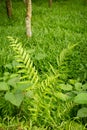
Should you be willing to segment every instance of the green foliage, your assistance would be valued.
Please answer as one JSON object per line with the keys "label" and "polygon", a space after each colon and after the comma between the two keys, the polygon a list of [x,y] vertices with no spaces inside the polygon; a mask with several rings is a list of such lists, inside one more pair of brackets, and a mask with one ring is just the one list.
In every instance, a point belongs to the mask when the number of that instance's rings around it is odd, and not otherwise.
{"label": "green foliage", "polygon": [[86,104],[85,107],[83,105],[82,108],[78,110],[77,115],[79,117],[87,117],[87,91],[83,93],[80,93],[75,97],[74,102],[80,104]]}
{"label": "green foliage", "polygon": [[79,117],[87,117],[87,107],[82,107],[84,108],[79,109],[77,115]]}
{"label": "green foliage", "polygon": [[[14,130],[18,129],[41,130],[70,130],[77,129],[85,130],[86,125],[87,121],[86,112],[87,104],[83,104],[83,100],[79,98],[78,102],[74,102],[79,95],[83,93],[87,93],[87,38],[86,34],[87,28],[87,8],[84,4],[84,0],[61,0],[63,1],[57,0],[53,1],[52,8],[48,9],[48,1],[37,1],[33,0],[32,25],[32,31],[33,35],[31,39],[26,39],[25,28],[25,7],[24,3],[20,0],[13,0],[13,15],[11,19],[8,19],[6,13],[5,4],[4,0],[0,2],[0,38],[0,100],[0,129],[10,129]],[[18,37],[22,43],[20,43],[16,40],[13,40],[12,46],[9,48],[9,43],[6,38],[7,36]],[[27,56],[30,62],[28,65]],[[24,53],[19,53],[22,49]],[[16,57],[14,61],[14,53]],[[19,62],[15,62],[16,59]],[[16,42],[16,44],[13,43]]]}
{"label": "green foliage", "polygon": [[15,56],[16,60],[19,64],[20,65],[17,65],[18,70],[18,74],[20,74],[21,75],[20,80],[22,81],[26,80],[30,81],[30,83],[35,85],[36,84],[38,80],[38,76],[36,71],[35,68],[34,66],[33,68],[33,61],[32,63],[29,55],[23,48],[21,43],[18,43],[17,45],[18,40],[17,42],[17,38],[15,41],[12,37],[8,37],[12,44],[11,45],[13,49],[16,54]]}
{"label": "green foliage", "polygon": [[7,91],[9,89],[9,85],[8,87],[7,83],[4,82],[0,82],[0,91]]}
{"label": "green foliage", "polygon": [[[8,101],[15,106],[16,106],[21,110],[23,111],[23,102],[25,102],[25,99],[30,101],[29,102],[29,103],[27,111],[28,111],[33,124],[34,125],[36,124],[41,127],[43,121],[44,126],[42,127],[46,128],[45,127],[53,129],[58,129],[58,127],[62,125],[61,122],[62,121],[66,119],[69,119],[68,114],[71,108],[73,108],[73,102],[71,106],[71,100],[72,102],[75,96],[75,100],[74,101],[79,104],[84,104],[87,102],[86,99],[86,93],[82,94],[83,93],[78,94],[78,92],[82,92],[82,87],[86,92],[85,87],[85,86],[78,82],[75,82],[71,80],[69,81],[74,84],[67,83],[66,85],[65,80],[67,79],[66,74],[63,78],[62,75],[63,69],[61,68],[64,68],[66,56],[68,53],[75,45],[71,47],[71,46],[66,49],[65,49],[60,53],[59,64],[59,69],[57,70],[50,64],[51,70],[50,68],[51,75],[47,75],[47,78],[42,80],[40,78],[37,74],[35,67],[33,67],[33,63],[30,58],[30,56],[24,48],[23,48],[21,43],[18,43],[18,40],[14,40],[12,37],[8,37],[11,43],[11,46],[15,53],[16,66],[15,64],[15,66],[17,71],[13,74],[8,73],[10,72],[5,72],[5,73],[1,80],[1,88],[0,86],[3,96],[4,94],[4,99],[2,100]],[[77,116],[81,117],[85,115],[84,114],[86,110],[83,108],[79,110],[78,111]],[[9,65],[5,65],[10,69],[12,69],[13,68]],[[74,91],[75,94],[73,94],[73,89]],[[40,121],[39,119],[40,116]],[[4,92],[5,90],[5,94]]]}
{"label": "green foliage", "polygon": [[[87,41],[86,32],[87,28],[86,25],[87,7],[82,4],[83,0],[78,1],[78,0],[73,1],[69,0],[70,1],[62,1],[62,3],[58,1],[54,1],[53,4],[53,8],[51,9],[48,8],[48,1],[44,2],[41,2],[42,4],[40,5],[40,1],[37,1],[33,2],[32,27],[32,31],[33,35],[31,39],[27,39],[25,33],[25,6],[23,2],[22,1],[18,1],[18,2],[13,1],[13,15],[12,19],[7,19],[5,7],[5,2],[2,1],[0,5],[1,10],[0,15],[0,19],[2,19],[0,22],[0,28],[1,26],[0,35],[0,69],[3,70],[3,66],[8,63],[10,63],[13,59],[13,53],[9,48],[9,43],[4,39],[8,36],[7,35],[15,37],[17,37],[22,41],[24,45],[29,51],[36,67],[40,74],[42,74],[49,70],[48,69],[49,66],[47,61],[57,68],[56,61],[57,57],[60,53],[68,44],[72,45],[78,43],[78,45],[74,50],[71,56],[70,54],[66,62],[66,67],[65,72],[69,68],[68,72],[68,77],[71,78],[77,79],[79,77],[82,81],[86,81],[87,77],[87,68],[86,64],[87,58],[86,59],[87,51],[87,47],[86,45]],[[18,12],[17,8],[18,9],[20,10]],[[21,13],[21,18],[20,16]]]}
{"label": "green foliage", "polygon": [[[24,95],[26,95],[26,89],[28,92],[28,88],[32,85],[34,86],[37,82],[38,80],[38,76],[29,57],[29,55],[25,52],[27,51],[24,51],[21,45],[21,44],[16,45],[17,41],[13,40],[15,39],[10,38],[10,41],[11,39],[13,50],[18,54],[14,57],[16,57],[17,61],[19,64],[16,66],[18,70],[16,74],[14,76],[14,74],[10,76],[7,76],[9,75],[8,72],[6,76],[6,72],[5,75],[2,79],[2,82],[0,82],[0,91],[5,91],[4,97],[5,95],[5,100],[9,101],[9,102],[18,107],[20,106],[24,98]],[[4,78],[5,80],[4,82],[3,80]]]}
{"label": "green foliage", "polygon": [[[60,88],[65,91],[63,92],[66,93],[68,92],[69,97],[77,104],[80,104],[82,106],[80,107],[82,108],[78,109],[77,114],[78,117],[84,117],[82,118],[87,117],[86,113],[87,107],[87,88],[86,90],[87,84],[83,84],[79,82],[76,81],[76,83],[75,81],[73,85],[68,84],[70,85],[65,84],[67,85],[63,84],[60,84],[61,87]],[[85,105],[85,109],[84,107]]]}
{"label": "green foliage", "polygon": [[[40,79],[37,74],[35,68],[33,70],[33,65],[29,55],[27,53],[23,48],[21,45],[21,42],[19,45],[18,41],[13,39],[14,38],[9,37],[11,43],[11,47],[12,47],[16,54],[16,56],[15,57],[18,63],[18,64],[16,67],[18,68],[18,72],[17,72],[20,76],[20,84],[19,88],[17,85],[16,90],[17,90],[15,94],[11,93],[6,93],[5,98],[5,99],[9,101],[13,104],[17,106],[21,106],[20,105],[23,100],[23,95],[19,92],[26,90],[25,93],[30,99],[30,101],[29,99],[31,105],[29,106],[28,111],[29,111],[32,122],[35,123],[41,127],[43,121],[44,127],[50,127],[53,129],[58,129],[58,128],[61,124],[61,122],[60,121],[65,118],[69,118],[68,115],[67,115],[72,106],[69,106],[71,99],[73,99],[75,97],[76,99],[78,95],[76,96],[75,95],[71,96],[70,93],[72,93],[73,89],[77,92],[76,93],[82,89],[82,84],[78,82],[74,82],[74,84],[72,85],[68,83],[67,84],[62,80],[61,79],[61,74],[62,76],[61,70],[64,65],[64,60],[65,62],[66,56],[64,59],[64,57],[74,46],[64,50],[61,52],[60,57],[61,61],[59,65],[61,69],[57,70],[53,68],[51,64],[50,63],[51,71],[51,76],[48,76],[47,74],[47,78],[44,80],[37,80]],[[31,89],[27,89],[26,83],[28,83],[25,81],[29,81],[30,82],[32,86]],[[26,84],[22,85],[22,83],[23,82]],[[34,95],[31,93],[34,92]],[[11,84],[11,80],[9,83]],[[78,113],[80,113],[79,110]],[[40,116],[40,121],[39,119]],[[63,54],[64,56],[62,56]],[[58,105],[59,103],[59,107]],[[35,80],[32,80],[33,79]]]}
{"label": "green foliage", "polygon": [[87,93],[83,92],[85,93],[81,93],[76,96],[74,101],[79,104],[87,104]]}
{"label": "green foliage", "polygon": [[[60,84],[60,89],[61,89],[64,91],[62,92],[68,94],[69,98],[73,100],[76,104],[80,104],[81,105],[79,109],[77,111],[77,116],[80,117],[87,117],[87,115],[83,113],[87,112],[86,111],[87,105],[87,88],[86,90],[87,84],[85,84],[87,83],[83,84],[77,81],[73,81],[73,83],[71,79],[69,83],[69,84]],[[70,84],[71,82],[73,84]],[[84,108],[85,106],[85,110]]]}
{"label": "green foliage", "polygon": [[5,100],[11,101],[10,102],[14,105],[15,105],[19,107],[21,103],[23,100],[23,96],[21,92],[13,94],[14,93],[8,92],[5,94]]}

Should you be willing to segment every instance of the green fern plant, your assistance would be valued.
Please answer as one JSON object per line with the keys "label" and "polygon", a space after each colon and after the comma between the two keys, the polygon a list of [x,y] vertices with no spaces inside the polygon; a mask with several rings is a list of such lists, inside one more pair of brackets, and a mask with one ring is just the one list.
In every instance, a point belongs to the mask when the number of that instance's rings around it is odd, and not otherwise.
{"label": "green fern plant", "polygon": [[[10,102],[12,104],[18,107],[20,107],[20,106],[23,101],[25,96],[29,96],[30,93],[29,92],[31,88],[33,89],[36,85],[38,82],[38,78],[39,80],[38,76],[37,71],[36,72],[34,65],[33,67],[33,62],[31,60],[29,54],[25,51],[27,50],[24,50],[21,43],[18,43],[18,42],[17,38],[15,41],[12,37],[8,37],[11,43],[11,45],[10,45],[15,53],[15,59],[17,63],[16,66],[17,69],[16,74],[12,74],[7,76],[6,75],[3,77],[1,82],[0,83],[0,92],[2,92],[3,90],[5,100]],[[7,80],[4,80],[5,79]],[[33,87],[30,87],[31,86]]]}
{"label": "green fern plant", "polygon": [[27,80],[31,82],[31,84],[36,85],[36,83],[37,83],[39,78],[37,72],[35,68],[35,66],[33,66],[33,62],[31,61],[30,56],[26,51],[27,50],[23,50],[25,49],[23,48],[21,43],[18,43],[18,42],[17,38],[15,41],[12,37],[8,37],[11,43],[11,45],[10,45],[14,51],[15,53],[15,57],[16,61],[20,64],[17,65],[18,70],[18,74],[20,74],[21,75],[20,80],[23,81]]}
{"label": "green fern plant", "polygon": [[[9,79],[9,81],[5,83],[4,88],[6,92],[5,95],[5,100],[9,101],[12,104],[18,107],[20,107],[20,106],[24,100],[24,97],[27,96],[32,98],[28,98],[29,105],[28,106],[28,112],[31,114],[29,115],[32,121],[32,123],[36,123],[38,126],[43,124],[41,123],[44,122],[44,126],[47,127],[51,127],[54,129],[59,129],[57,128],[61,125],[62,117],[63,119],[67,118],[68,120],[67,114],[69,109],[70,110],[72,106],[73,108],[73,103],[71,106],[70,102],[68,102],[69,97],[67,94],[67,92],[72,90],[72,86],[68,85],[70,84],[65,84],[63,80],[61,78],[61,74],[59,69],[56,70],[50,63],[51,73],[51,75],[46,75],[46,78],[43,80],[40,79],[38,75],[38,73],[34,66],[29,54],[27,52],[23,47],[21,43],[18,42],[18,39],[16,39],[16,40],[11,37],[8,37],[10,41],[11,45],[10,45],[13,50],[15,53],[15,59],[17,62],[16,67],[18,71],[16,71],[18,78],[18,82],[15,84],[13,84],[13,81],[15,81],[14,77],[13,79]],[[58,67],[62,67],[64,62],[64,57],[75,45],[73,47],[69,47],[61,52],[60,56],[59,57],[59,62]],[[9,86],[12,86],[13,88],[9,90]],[[5,85],[9,85],[8,87]],[[40,121],[39,119],[40,116]]]}
{"label": "green fern plant", "polygon": [[[35,89],[39,89],[42,92],[46,90],[50,87],[52,88],[53,85],[57,83],[56,82],[60,76],[60,75],[59,71],[54,71],[56,70],[52,67],[51,63],[50,65],[51,71],[52,69],[52,75],[50,76],[46,76],[48,77],[44,80],[43,81],[39,80],[39,78],[36,70],[31,59],[29,54],[28,54],[26,50],[25,51],[21,43],[18,42],[18,39],[16,39],[16,40],[11,37],[8,37],[8,40],[9,38],[11,45],[9,46],[11,46],[15,53],[15,58],[18,63],[17,67],[18,71],[17,72],[20,76],[20,84],[19,82],[16,88],[16,92],[18,90],[25,91],[26,94],[26,89],[28,93],[29,91],[28,92],[29,88],[28,85],[25,84],[29,84],[28,83],[32,85],[32,89],[34,86],[34,89],[36,85],[38,87]],[[73,48],[76,45],[68,47],[68,49],[64,49],[61,53],[60,55],[59,62],[60,63],[59,66],[62,66],[62,62],[64,61],[64,57],[62,56],[65,56],[69,50]],[[59,98],[64,99],[65,95],[63,93],[59,92],[58,95],[60,95]],[[12,94],[11,92],[9,95],[9,93],[5,96],[9,101],[9,97],[11,100]],[[20,104],[23,99],[21,97],[21,100],[19,100],[19,106]],[[11,101],[10,99],[10,101],[12,104],[13,100]],[[17,94],[16,96],[18,96]],[[15,102],[14,104],[16,104]]]}
{"label": "green fern plant", "polygon": [[[30,56],[25,49],[24,51],[24,48],[23,48],[21,43],[18,43],[18,39],[16,39],[16,40],[11,37],[8,37],[8,40],[9,38],[11,45],[9,46],[11,46],[15,53],[15,58],[18,63],[17,67],[18,69],[18,74],[22,75],[20,77],[20,82],[25,81],[30,81],[32,85],[33,84],[35,87],[35,84],[38,84],[38,87],[40,84],[40,88],[43,88],[48,86],[52,84],[55,80],[56,79],[59,77],[59,73],[58,75],[55,71],[55,74],[52,69],[52,74],[53,75],[49,76],[47,74],[47,78],[46,79],[42,81],[38,81],[39,79],[38,74],[36,73],[38,73],[36,69],[35,70],[35,66],[33,66],[33,63],[31,59],[30,60]],[[50,63],[51,70],[52,68],[52,66]]]}

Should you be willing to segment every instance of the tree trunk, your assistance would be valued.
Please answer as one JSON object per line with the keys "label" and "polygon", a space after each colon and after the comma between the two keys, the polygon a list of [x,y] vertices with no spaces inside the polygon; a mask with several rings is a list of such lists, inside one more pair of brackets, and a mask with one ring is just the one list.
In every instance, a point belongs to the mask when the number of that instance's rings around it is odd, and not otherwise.
{"label": "tree trunk", "polygon": [[52,7],[52,0],[47,1],[49,2],[49,7]]}
{"label": "tree trunk", "polygon": [[28,37],[31,37],[32,35],[31,28],[31,24],[32,10],[32,5],[31,0],[26,0],[26,33]]}
{"label": "tree trunk", "polygon": [[6,2],[7,14],[9,18],[12,16],[12,1],[10,0],[6,0]]}

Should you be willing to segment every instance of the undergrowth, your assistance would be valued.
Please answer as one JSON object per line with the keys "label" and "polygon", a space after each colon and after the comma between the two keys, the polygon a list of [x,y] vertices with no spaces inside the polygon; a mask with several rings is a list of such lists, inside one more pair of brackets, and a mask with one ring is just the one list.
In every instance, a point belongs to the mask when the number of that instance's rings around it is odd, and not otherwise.
{"label": "undergrowth", "polygon": [[[53,1],[52,8],[48,8],[48,3],[41,0],[40,2],[33,0],[32,25],[32,29],[33,35],[31,39],[27,39],[25,31],[25,7],[22,1],[18,1],[14,0],[13,3],[13,15],[11,19],[7,18],[4,1],[0,1],[0,37],[0,91],[0,129],[5,130],[15,129],[20,130],[20,129],[27,130],[71,130],[75,129],[78,130],[86,130],[87,122],[87,117],[85,117],[87,114],[87,105],[86,101],[87,91],[87,39],[87,7],[85,1],[81,0],[79,2],[76,0],[73,1],[69,0],[62,1],[58,0]],[[19,40],[18,41],[13,39],[13,43],[10,44],[6,37],[11,36],[19,39],[23,43],[18,44]],[[14,55],[16,55],[16,60],[15,62]],[[12,100],[12,97],[14,97],[15,100]],[[82,97],[82,99],[79,98]]]}
{"label": "undergrowth", "polygon": [[[79,81],[75,80],[67,79],[67,75],[65,74],[64,73],[63,69],[65,69],[65,60],[67,56],[67,55],[77,45],[69,46],[68,47],[68,48],[62,50],[58,59],[58,69],[55,69],[50,63],[49,66],[50,70],[50,74],[44,74],[46,75],[45,79],[41,79],[36,72],[37,72],[34,66],[33,67],[33,62],[31,61],[30,56],[27,51],[23,48],[21,43],[20,42],[19,44],[17,39],[15,40],[11,37],[9,37],[10,43],[11,41],[11,46],[15,53],[15,59],[17,63],[16,62],[15,69],[15,73],[11,73],[11,71],[6,70],[3,76],[0,80],[1,80],[0,84],[1,98],[0,108],[1,112],[1,118],[7,122],[6,119],[10,124],[10,118],[15,116],[16,118],[13,118],[13,122],[14,121],[17,117],[19,122],[28,122],[29,120],[29,124],[28,129],[38,129],[42,127],[48,130],[53,129],[53,130],[60,129],[71,129],[75,127],[81,129],[85,129],[86,124],[86,120],[84,120],[84,125],[81,124],[80,118],[86,119],[84,118],[87,117],[87,112],[86,114],[87,107],[82,106],[82,107],[78,105],[77,109],[74,110],[74,106],[76,109],[75,103],[82,104],[87,104],[87,92],[86,88],[87,88],[86,84],[81,84]],[[16,125],[18,126],[14,126],[8,125],[8,127],[18,128],[19,129],[19,124]],[[22,126],[20,126],[20,128],[26,129],[26,125]],[[12,68],[13,67],[6,66],[11,70]],[[2,122],[1,126],[2,128],[3,124]],[[5,111],[2,110],[5,108]],[[76,113],[76,115],[73,114]],[[80,98],[81,95],[81,100]],[[85,116],[84,114],[85,111]],[[74,125],[69,125],[72,124]]]}

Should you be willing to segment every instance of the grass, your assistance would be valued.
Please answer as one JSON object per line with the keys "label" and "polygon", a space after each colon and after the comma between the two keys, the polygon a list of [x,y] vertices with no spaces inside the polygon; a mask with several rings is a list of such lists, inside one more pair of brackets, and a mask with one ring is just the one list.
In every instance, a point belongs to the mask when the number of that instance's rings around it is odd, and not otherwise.
{"label": "grass", "polygon": [[[61,51],[69,45],[73,45],[77,44],[73,50],[74,51],[70,51],[66,59],[65,60],[65,67],[63,71],[67,76],[66,75],[67,80],[72,78],[76,80],[79,79],[82,83],[87,82],[87,6],[85,5],[83,0],[77,1],[79,0],[72,0],[74,1],[68,0],[59,0],[55,0],[53,3],[52,8],[49,8],[48,5],[47,1],[42,2],[44,1],[37,2],[33,0],[32,23],[32,36],[29,40],[26,36],[25,23],[25,18],[26,12],[24,3],[21,1],[15,1],[17,0],[13,1],[13,15],[11,19],[8,19],[8,18],[6,14],[5,4],[3,0],[0,4],[0,10],[1,8],[0,15],[0,67],[1,71],[0,75],[2,76],[4,71],[4,66],[7,64],[12,62],[14,58],[13,56],[13,52],[9,46],[9,42],[7,38],[7,36],[11,36],[15,38],[18,38],[20,42],[22,41],[23,46],[25,47],[30,54],[31,58],[33,61],[35,66],[38,71],[38,73],[43,80],[47,73],[48,74],[52,72],[50,72],[49,64],[50,64],[54,67],[52,68],[58,69],[57,59],[59,58],[59,55]],[[70,116],[67,110],[72,109],[73,105],[62,102],[60,102],[60,104],[57,110],[57,106],[56,105],[54,105],[59,103],[56,98],[51,91],[52,88],[49,88],[49,92],[50,98],[45,93],[41,96],[40,92],[39,95],[36,100],[39,99],[39,105],[37,105],[38,102],[33,100],[29,99],[29,101],[25,100],[23,105],[22,106],[21,116],[19,117],[11,117],[11,119],[6,118],[6,120],[5,121],[5,116],[1,125],[5,129],[11,129],[11,127],[18,130],[23,127],[24,130],[28,129],[37,130],[42,130],[46,129],[47,126],[48,130],[54,129],[52,130],[65,130],[73,130],[76,126],[76,130],[80,129],[84,129],[80,122],[78,127],[78,124],[79,121],[75,122]],[[49,112],[53,112],[51,113],[53,117],[54,118],[50,118],[50,116],[51,115],[47,115],[48,119],[43,116],[47,113],[49,114]],[[57,88],[53,89],[53,91],[56,95],[57,93]],[[31,106],[34,107],[34,104],[37,109],[33,108],[31,111]],[[51,106],[55,108],[55,112],[50,106],[48,105],[53,105]],[[5,127],[5,122],[9,124]],[[28,123],[28,120],[31,116],[31,119]],[[35,110],[37,113],[31,112]],[[50,100],[50,104],[48,104],[49,99]],[[43,98],[46,96],[47,99]],[[47,107],[49,109],[44,109]],[[28,112],[30,116],[27,114]],[[14,126],[12,126],[13,124],[14,122]],[[28,105],[28,110],[27,108]],[[72,123],[72,128],[71,126]],[[32,127],[33,124],[33,129]]]}
{"label": "grass", "polygon": [[[2,11],[0,16],[2,20],[0,22],[0,35],[1,57],[0,59],[2,60],[0,63],[3,64],[3,62],[7,62],[8,59],[11,59],[9,54],[7,53],[11,53],[9,49],[9,44],[6,38],[8,36],[18,37],[28,49],[31,49],[32,54],[32,58],[33,58],[38,69],[40,69],[42,73],[48,70],[47,63],[48,60],[54,66],[56,66],[56,59],[59,54],[63,48],[67,47],[68,44],[78,44],[78,46],[75,50],[74,54],[72,54],[72,56],[71,60],[68,64],[68,67],[71,68],[72,76],[73,77],[77,78],[82,73],[80,73],[82,66],[86,69],[85,67],[87,50],[86,44],[87,40],[86,36],[87,32],[86,21],[87,14],[86,16],[87,11],[87,7],[82,4],[84,3],[78,2],[75,6],[74,2],[64,1],[66,2],[55,2],[54,1],[53,6],[50,10],[46,2],[41,2],[41,4],[33,2],[32,22],[32,33],[33,35],[31,39],[27,39],[26,37],[25,28],[25,13],[26,13],[24,4],[23,3],[19,1],[20,2],[13,2],[13,15],[12,19],[8,19],[6,15],[6,13],[5,6],[3,2],[2,3],[1,7]],[[79,63],[83,63],[80,66]],[[75,66],[74,62],[75,63],[77,64]],[[8,51],[4,51],[6,50],[8,50]],[[39,62],[38,64],[36,63]],[[72,71],[75,70],[74,72]]]}

